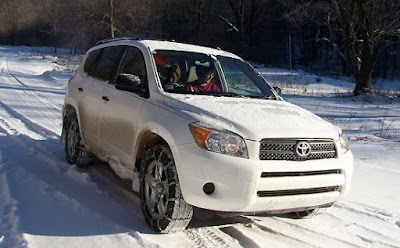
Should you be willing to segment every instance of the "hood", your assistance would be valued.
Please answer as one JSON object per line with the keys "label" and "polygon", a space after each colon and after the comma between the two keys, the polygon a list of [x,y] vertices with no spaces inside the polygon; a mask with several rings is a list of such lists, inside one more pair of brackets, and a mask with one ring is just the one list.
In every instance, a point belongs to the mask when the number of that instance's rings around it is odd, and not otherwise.
{"label": "hood", "polygon": [[264,138],[327,138],[338,139],[338,128],[312,113],[295,105],[284,101],[273,100],[242,98],[220,97],[193,95],[170,94],[164,98],[164,103],[170,108],[192,121],[197,121],[221,129],[225,129],[237,133],[246,139],[259,141]]}

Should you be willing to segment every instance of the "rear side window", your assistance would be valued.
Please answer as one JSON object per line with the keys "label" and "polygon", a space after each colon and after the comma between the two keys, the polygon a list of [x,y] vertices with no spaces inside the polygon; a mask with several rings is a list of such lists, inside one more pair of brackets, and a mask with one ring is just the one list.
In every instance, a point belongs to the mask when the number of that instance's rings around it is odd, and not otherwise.
{"label": "rear side window", "polygon": [[113,47],[107,47],[103,49],[101,53],[94,62],[92,66],[91,70],[88,74],[99,79],[109,82],[113,82],[115,77],[115,72],[118,67],[120,59],[124,51],[124,47],[120,46],[117,46]]}

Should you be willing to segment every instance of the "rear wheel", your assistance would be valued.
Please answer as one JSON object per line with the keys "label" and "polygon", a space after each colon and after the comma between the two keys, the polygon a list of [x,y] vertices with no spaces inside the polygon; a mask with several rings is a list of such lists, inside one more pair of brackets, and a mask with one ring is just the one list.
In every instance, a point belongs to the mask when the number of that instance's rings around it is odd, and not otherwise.
{"label": "rear wheel", "polygon": [[184,201],[181,191],[175,165],[172,154],[168,146],[163,145],[157,145],[150,149],[143,160],[140,178],[140,188],[141,206],[146,222],[156,231],[162,233],[176,232],[185,229],[191,219],[193,214],[193,210],[192,206]]}
{"label": "rear wheel", "polygon": [[81,168],[85,167],[92,161],[93,155],[88,152],[84,146],[81,138],[78,121],[75,112],[67,117],[65,143],[65,148],[66,158],[69,163],[74,164]]}

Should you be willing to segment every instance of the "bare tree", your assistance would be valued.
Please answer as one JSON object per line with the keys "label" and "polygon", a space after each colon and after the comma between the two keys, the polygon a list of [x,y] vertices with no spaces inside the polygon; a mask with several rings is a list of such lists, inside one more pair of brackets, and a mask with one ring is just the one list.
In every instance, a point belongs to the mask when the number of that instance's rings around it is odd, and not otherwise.
{"label": "bare tree", "polygon": [[335,32],[332,28],[332,22],[336,23],[340,28],[340,32],[344,38],[344,46],[339,46],[337,39],[325,39],[337,48],[338,53],[356,78],[356,86],[353,93],[357,95],[363,92],[371,92],[374,66],[379,56],[385,47],[390,44],[393,37],[400,35],[399,1],[374,1],[354,0],[350,1],[332,0],[332,4],[334,8],[335,14],[333,19],[329,14],[326,23],[331,33]]}
{"label": "bare tree", "polygon": [[108,9],[104,8],[98,8],[93,12],[100,11],[104,11],[102,21],[97,24],[103,24],[109,28],[109,32],[111,37],[114,38],[116,34],[116,32],[121,32],[118,28],[117,13],[119,1],[115,0],[107,0]]}
{"label": "bare tree", "polygon": [[384,1],[376,0],[333,0],[303,1],[297,2],[290,0],[278,0],[291,10],[286,12],[286,17],[293,23],[312,23],[318,28],[324,28],[328,30],[328,36],[321,36],[322,33],[318,33],[317,39],[326,41],[334,47],[335,47],[339,55],[355,78],[356,84],[354,91],[354,95],[358,95],[364,92],[371,92],[374,67],[379,57],[385,49],[392,46],[394,42],[398,42],[400,35],[400,2],[397,0],[388,0]]}
{"label": "bare tree", "polygon": [[29,0],[10,0],[8,1],[2,1],[0,4],[0,18],[4,24],[4,28],[7,34],[10,45],[15,45],[16,39],[17,34],[20,28],[23,23],[28,21],[30,17],[29,13],[29,9],[31,6]]}

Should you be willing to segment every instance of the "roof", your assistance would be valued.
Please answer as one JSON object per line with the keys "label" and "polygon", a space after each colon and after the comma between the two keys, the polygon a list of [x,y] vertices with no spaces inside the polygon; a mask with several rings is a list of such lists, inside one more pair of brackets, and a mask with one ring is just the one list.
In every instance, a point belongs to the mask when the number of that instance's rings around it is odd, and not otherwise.
{"label": "roof", "polygon": [[89,50],[95,49],[98,47],[102,47],[113,44],[114,45],[126,45],[130,43],[140,43],[144,46],[149,48],[151,52],[152,51],[159,50],[164,50],[181,51],[202,53],[212,55],[218,56],[218,55],[241,59],[240,57],[232,53],[227,52],[220,49],[213,48],[202,46],[183,43],[176,42],[172,41],[152,40],[143,40],[136,36],[130,36],[126,37],[119,37],[106,39],[98,41],[94,47]]}
{"label": "roof", "polygon": [[151,51],[160,50],[169,50],[180,51],[195,52],[214,55],[219,55],[237,58],[241,59],[237,55],[218,49],[207,47],[182,43],[168,41],[152,40],[141,40],[137,42],[139,42],[150,48]]}

